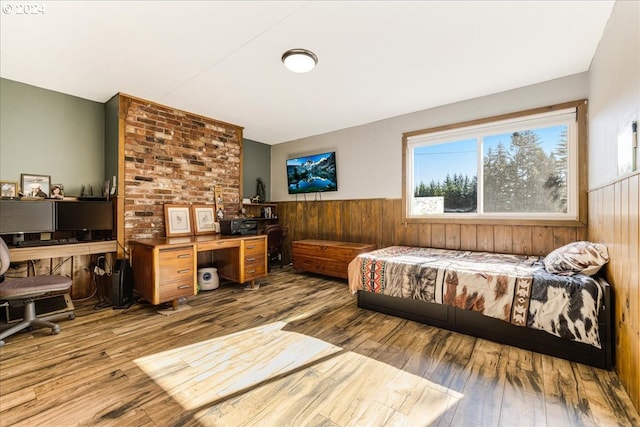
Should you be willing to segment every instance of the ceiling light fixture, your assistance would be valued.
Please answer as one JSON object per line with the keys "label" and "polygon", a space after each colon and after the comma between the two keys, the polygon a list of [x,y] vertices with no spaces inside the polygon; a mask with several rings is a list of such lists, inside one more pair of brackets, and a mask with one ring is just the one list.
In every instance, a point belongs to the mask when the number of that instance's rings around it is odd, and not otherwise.
{"label": "ceiling light fixture", "polygon": [[292,49],[287,51],[283,54],[281,59],[287,69],[293,72],[300,73],[305,73],[313,69],[318,64],[318,57],[312,52],[305,49]]}

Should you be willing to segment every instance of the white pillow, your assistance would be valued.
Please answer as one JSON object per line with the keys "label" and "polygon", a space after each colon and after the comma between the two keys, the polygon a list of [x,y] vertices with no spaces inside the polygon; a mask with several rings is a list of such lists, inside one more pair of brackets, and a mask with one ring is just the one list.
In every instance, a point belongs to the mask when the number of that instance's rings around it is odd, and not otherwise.
{"label": "white pillow", "polygon": [[609,257],[607,247],[602,244],[585,241],[578,241],[566,245],[556,249],[546,256],[543,261],[547,271],[551,273],[570,276],[579,273],[587,275],[594,275],[609,261]]}

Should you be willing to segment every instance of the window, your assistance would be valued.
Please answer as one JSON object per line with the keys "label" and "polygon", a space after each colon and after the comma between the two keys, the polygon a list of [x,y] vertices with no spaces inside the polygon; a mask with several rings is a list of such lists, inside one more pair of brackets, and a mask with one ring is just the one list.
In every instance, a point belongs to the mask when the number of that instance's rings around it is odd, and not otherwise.
{"label": "window", "polygon": [[581,120],[578,113],[586,109],[585,102],[557,106],[456,125],[405,134],[403,142],[405,164],[403,198],[405,202],[405,219],[469,218],[473,219],[578,220],[579,141],[585,137],[579,134]]}

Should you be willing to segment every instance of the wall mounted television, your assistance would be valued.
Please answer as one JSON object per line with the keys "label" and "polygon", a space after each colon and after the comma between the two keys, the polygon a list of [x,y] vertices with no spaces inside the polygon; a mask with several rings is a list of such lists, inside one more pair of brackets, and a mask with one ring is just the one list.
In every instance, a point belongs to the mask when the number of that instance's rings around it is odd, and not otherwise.
{"label": "wall mounted television", "polygon": [[334,191],[337,191],[336,155],[334,151],[290,159],[286,160],[287,174],[288,194],[294,194]]}

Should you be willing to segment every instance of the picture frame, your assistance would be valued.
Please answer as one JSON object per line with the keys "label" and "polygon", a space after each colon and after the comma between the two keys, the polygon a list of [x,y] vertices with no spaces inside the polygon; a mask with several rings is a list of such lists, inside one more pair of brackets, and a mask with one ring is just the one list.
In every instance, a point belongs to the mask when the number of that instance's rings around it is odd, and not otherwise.
{"label": "picture frame", "polygon": [[55,199],[64,199],[64,188],[63,184],[57,183],[59,184],[51,184],[50,191],[50,198]]}
{"label": "picture frame", "polygon": [[215,205],[191,205],[192,213],[192,217],[194,221],[194,226],[195,234],[198,235],[215,233],[216,229],[215,225],[216,217]]}
{"label": "picture frame", "polygon": [[214,186],[215,208],[217,221],[224,219],[225,215],[225,210],[223,198],[223,192],[222,185],[217,184]]}
{"label": "picture frame", "polygon": [[50,194],[51,177],[49,175],[33,174],[22,173],[20,182],[23,196],[41,198],[48,198]]}
{"label": "picture frame", "polygon": [[164,204],[165,224],[166,237],[183,236],[188,236],[193,235],[193,230],[190,205],[172,204]]}
{"label": "picture frame", "polygon": [[18,181],[0,181],[0,197],[9,199],[18,197]]}

